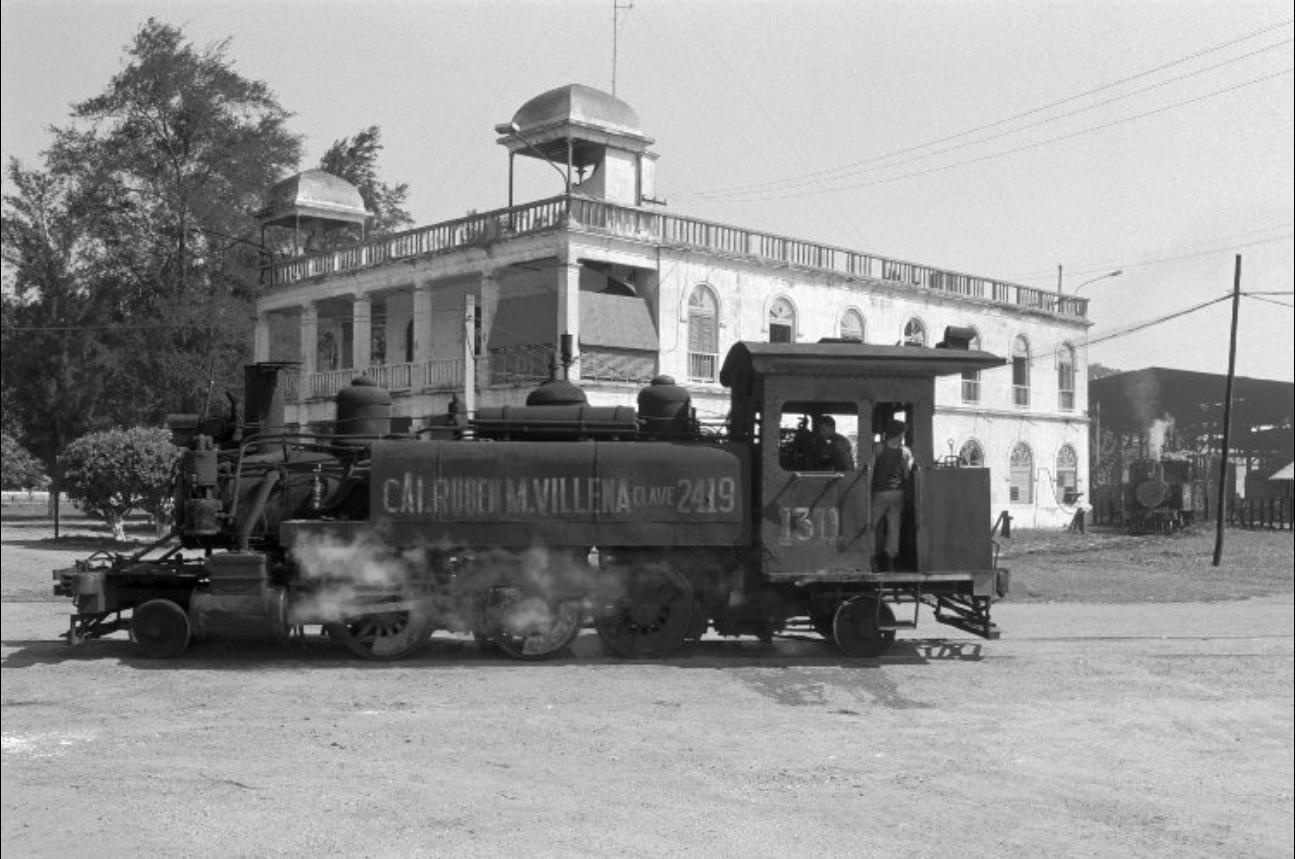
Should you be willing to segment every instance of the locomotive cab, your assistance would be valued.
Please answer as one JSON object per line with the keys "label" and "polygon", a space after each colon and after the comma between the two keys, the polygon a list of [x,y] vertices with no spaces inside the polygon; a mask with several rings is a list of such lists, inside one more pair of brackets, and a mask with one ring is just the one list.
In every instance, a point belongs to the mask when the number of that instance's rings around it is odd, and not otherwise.
{"label": "locomotive cab", "polygon": [[[772,582],[853,581],[871,573],[927,575],[940,572],[983,570],[993,582],[988,473],[985,469],[951,468],[935,461],[932,428],[936,376],[1001,366],[1002,359],[988,353],[955,348],[926,348],[829,342],[814,344],[738,343],[728,354],[720,380],[732,389],[734,431],[757,442],[759,462],[754,464],[753,528],[759,536],[760,573]],[[912,452],[913,468],[906,486],[898,553],[879,570],[884,523],[874,526],[872,504],[874,461],[889,422],[904,422],[904,445]],[[835,445],[836,457],[825,455]]]}

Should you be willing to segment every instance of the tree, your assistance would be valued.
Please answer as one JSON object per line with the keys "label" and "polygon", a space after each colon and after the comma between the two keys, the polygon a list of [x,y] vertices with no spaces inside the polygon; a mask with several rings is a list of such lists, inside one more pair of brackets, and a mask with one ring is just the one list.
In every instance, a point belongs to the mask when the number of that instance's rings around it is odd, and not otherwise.
{"label": "tree", "polygon": [[0,437],[0,489],[9,490],[25,490],[41,486],[47,481],[39,462],[8,433],[3,433]]}
{"label": "tree", "polygon": [[130,429],[116,429],[87,435],[70,443],[59,457],[63,491],[86,512],[109,523],[115,540],[125,540],[124,521],[133,510],[145,510],[159,523],[165,521],[172,503],[171,492],[174,468],[182,452],[171,442],[169,433],[163,429],[137,427]]}
{"label": "tree", "polygon": [[14,290],[3,297],[3,362],[0,366],[0,381],[4,386],[7,427],[31,441],[33,453],[50,466],[63,445],[82,433],[112,425],[105,415],[129,400],[115,355],[114,327],[122,318],[109,290],[94,288],[102,279],[93,219],[78,202],[75,179],[46,171],[27,171],[15,160],[8,164],[8,177],[15,190],[3,197],[4,216],[0,229],[3,259]]}
{"label": "tree", "polygon": [[20,423],[35,452],[49,463],[67,440],[109,424],[155,423],[167,410],[202,411],[211,387],[241,388],[240,365],[247,360],[252,339],[251,305],[260,251],[255,213],[272,181],[298,165],[301,141],[285,128],[288,117],[265,84],[240,77],[226,58],[228,39],[199,50],[186,42],[181,31],[150,18],[127,48],[127,63],[99,95],[73,106],[71,126],[57,129],[41,170],[27,170],[15,161],[8,167],[14,190],[4,198],[3,247],[13,286],[4,296],[5,311],[3,384],[23,406]]}
{"label": "tree", "polygon": [[1125,371],[1109,367],[1097,362],[1088,364],[1088,381],[1095,381],[1115,375]]}
{"label": "tree", "polygon": [[378,156],[382,149],[380,126],[369,126],[352,137],[336,140],[321,158],[320,168],[357,186],[366,208],[375,215],[368,228],[369,235],[378,236],[394,232],[414,222],[405,207],[408,194],[408,182],[392,186],[379,181],[377,166]]}

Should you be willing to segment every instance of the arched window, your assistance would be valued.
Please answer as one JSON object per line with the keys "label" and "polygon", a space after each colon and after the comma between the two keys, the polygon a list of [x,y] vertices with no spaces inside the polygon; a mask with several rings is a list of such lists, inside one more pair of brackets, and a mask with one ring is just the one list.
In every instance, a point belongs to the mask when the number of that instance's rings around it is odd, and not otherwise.
{"label": "arched window", "polygon": [[839,337],[844,340],[852,340],[863,343],[865,339],[865,325],[863,317],[858,310],[848,309],[842,316],[839,329]]}
{"label": "arched window", "polygon": [[689,297],[688,312],[688,373],[691,381],[714,382],[717,377],[719,344],[718,337],[718,302],[714,292],[706,285],[698,285]]}
{"label": "arched window", "polygon": [[1059,409],[1065,411],[1072,411],[1076,408],[1075,399],[1075,352],[1071,344],[1062,344],[1058,351],[1058,358],[1057,371],[1058,375]]}
{"label": "arched window", "polygon": [[984,451],[980,443],[975,439],[969,439],[961,447],[958,454],[961,466],[979,468],[984,467]]}
{"label": "arched window", "polygon": [[1009,480],[1009,501],[1013,503],[1029,504],[1033,502],[1033,456],[1030,446],[1024,442],[1018,442],[1013,448],[1010,455]]}
{"label": "arched window", "polygon": [[903,339],[904,345],[927,346],[927,334],[925,324],[920,318],[915,317],[908,320],[905,324],[903,331]]}
{"label": "arched window", "polygon": [[1016,407],[1028,407],[1030,403],[1030,349],[1029,344],[1025,337],[1019,335],[1014,340],[1012,346],[1012,372],[1013,402]]}
{"label": "arched window", "polygon": [[[980,370],[967,370],[962,373],[961,391],[962,401],[966,403],[976,403],[980,401],[981,375]],[[967,347],[971,350],[981,350],[981,342],[978,332],[970,341]]]}
{"label": "arched window", "polygon": [[795,338],[795,331],[796,317],[795,310],[791,302],[784,298],[777,298],[770,305],[768,321],[770,342],[774,343],[793,342]]}
{"label": "arched window", "polygon": [[1055,472],[1056,476],[1056,496],[1059,503],[1070,505],[1075,503],[1077,499],[1078,456],[1075,449],[1071,445],[1067,444],[1062,446],[1058,453]]}

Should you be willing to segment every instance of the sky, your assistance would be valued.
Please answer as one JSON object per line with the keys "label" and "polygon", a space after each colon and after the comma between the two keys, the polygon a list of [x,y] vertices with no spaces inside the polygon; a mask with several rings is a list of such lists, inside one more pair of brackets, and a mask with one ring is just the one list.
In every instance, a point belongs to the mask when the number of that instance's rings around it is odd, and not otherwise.
{"label": "sky", "polygon": [[[1293,30],[1291,2],[1272,0],[1127,0],[1123,2],[924,0],[346,0],[0,0],[2,112],[0,154],[34,166],[73,103],[100,93],[124,61],[125,47],[149,16],[179,27],[198,46],[230,38],[226,54],[240,74],[269,84],[305,141],[303,168],[314,166],[330,143],[376,123],[383,131],[382,179],[410,183],[410,210],[420,226],[506,205],[508,157],[493,131],[531,97],[576,82],[613,91],[615,5],[615,93],[635,110],[658,155],[657,192],[668,211],[1040,288],[1090,297],[1089,361],[1124,370],[1155,366],[1226,373],[1236,256],[1241,256],[1237,373],[1258,378],[1293,380]],[[561,177],[534,159],[517,160],[518,201],[560,194]]]}

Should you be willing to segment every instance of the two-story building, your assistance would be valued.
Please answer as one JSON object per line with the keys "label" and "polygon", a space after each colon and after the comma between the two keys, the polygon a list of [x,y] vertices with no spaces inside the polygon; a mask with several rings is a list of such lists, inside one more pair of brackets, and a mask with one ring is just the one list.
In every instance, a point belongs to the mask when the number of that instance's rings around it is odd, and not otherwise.
{"label": "two-story building", "polygon": [[[276,184],[261,218],[266,229],[292,230],[295,255],[269,265],[257,307],[256,359],[297,362],[285,390],[288,421],[302,427],[332,420],[332,396],[361,372],[391,391],[401,425],[413,428],[442,419],[453,396],[467,408],[518,403],[551,369],[561,334],[571,334],[578,353],[570,372],[595,405],[632,404],[643,383],[662,373],[689,387],[701,419],[723,420],[729,401],[717,378],[724,353],[737,341],[810,341],[844,337],[868,342],[936,344],[949,325],[973,330],[975,347],[1005,356],[1004,367],[939,382],[936,429],[941,454],[992,469],[993,510],[1008,510],[1019,526],[1053,526],[1069,522],[1089,471],[1084,354],[1087,300],[1004,281],[674,214],[655,202],[655,155],[633,109],[607,92],[571,84],[528,100],[496,133],[509,152],[510,206],[323,252],[311,252],[329,230],[362,224],[368,216],[356,188],[322,171],[309,171]],[[513,158],[542,158],[564,175],[564,194],[518,205],[512,202]]]}

